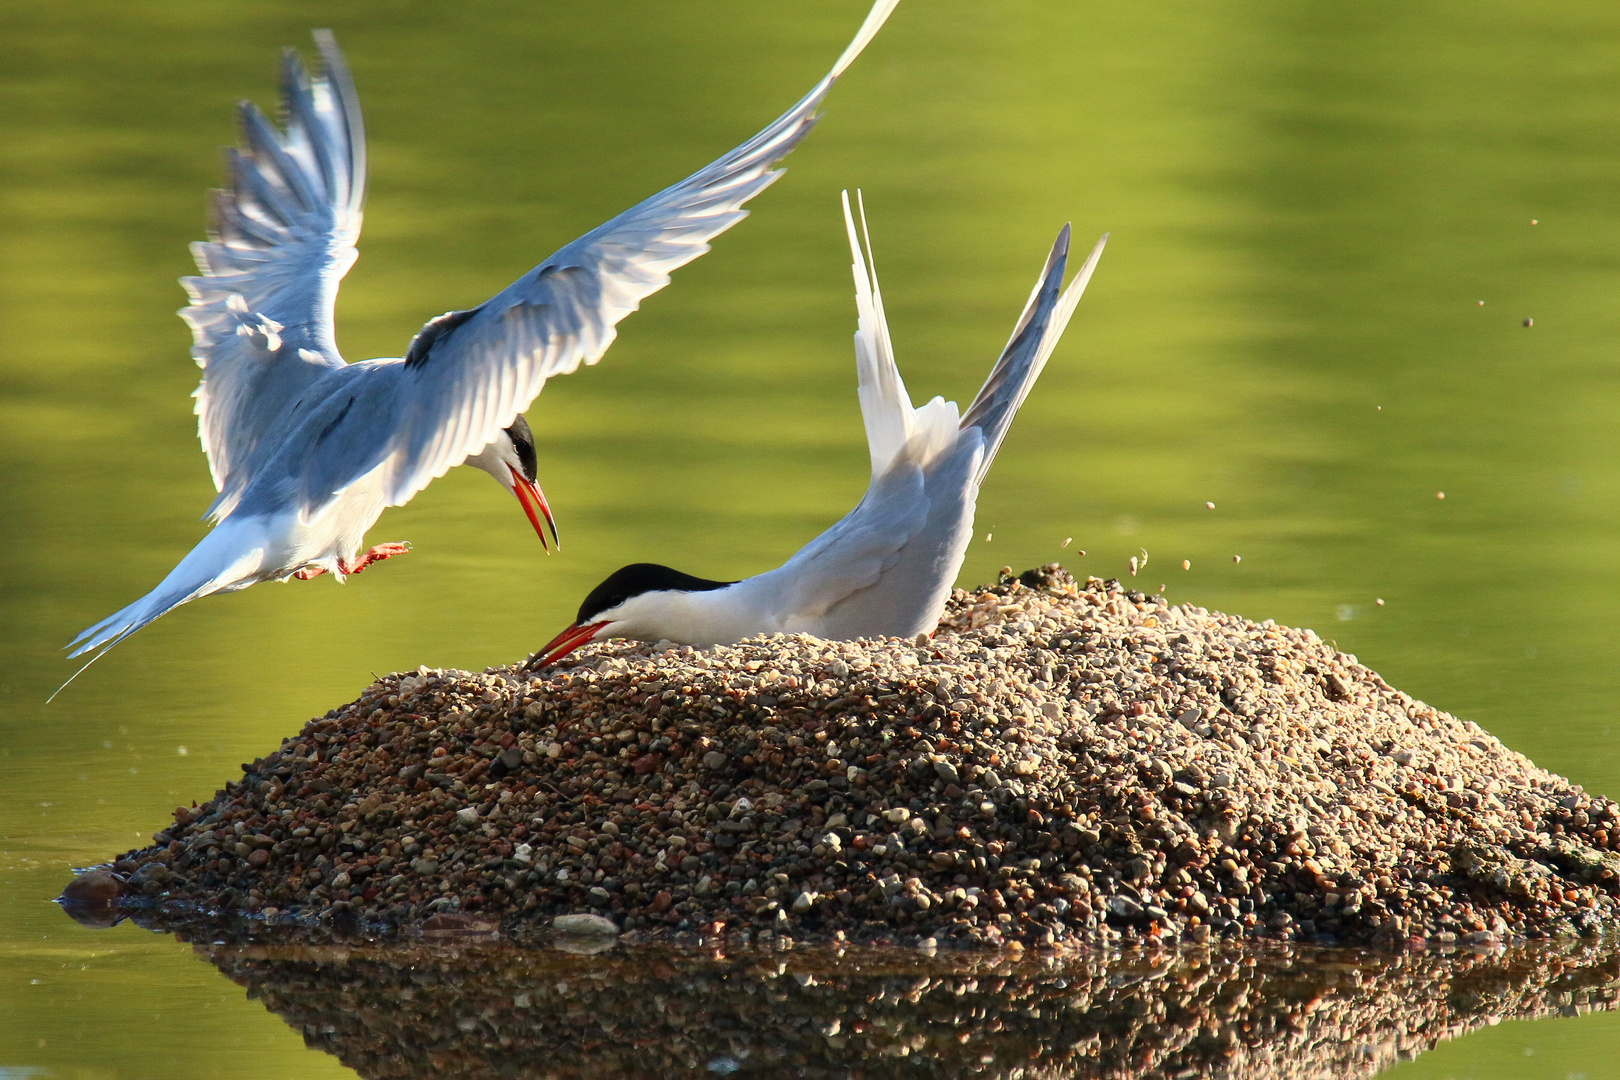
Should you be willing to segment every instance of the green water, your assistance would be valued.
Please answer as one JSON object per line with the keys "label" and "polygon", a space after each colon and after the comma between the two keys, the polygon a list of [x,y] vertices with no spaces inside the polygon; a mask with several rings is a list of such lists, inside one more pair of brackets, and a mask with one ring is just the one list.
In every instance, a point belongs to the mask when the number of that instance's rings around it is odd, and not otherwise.
{"label": "green water", "polygon": [[[187,330],[173,314],[238,97],[271,103],[276,49],[332,25],[355,71],[370,134],[372,181],[362,255],[339,300],[339,343],[350,358],[397,354],[424,318],[483,299],[566,240],[726,150],[792,102],[824,71],[865,13],[862,0],[823,0],[774,10],[743,2],[181,3],[10,4],[0,16],[0,728],[0,1076],[350,1076],[177,944],[128,927],[92,934],[45,904],[78,865],[127,847],[297,726],[391,669],[509,662],[552,636],[594,582],[621,563],[653,558],[713,578],[768,569],[855,502],[867,464],[850,368],[853,314],[837,190],[864,188],[897,351],[914,397],[969,398],[1006,335],[1058,225],[1114,235],[1096,280],[989,476],[962,584],[1068,555],[1075,570],[1114,577],[1144,548],[1146,584],[1176,599],[1315,628],[1416,696],[1480,723],[1538,762],[1607,795],[1620,795],[1612,656],[1620,645],[1620,355],[1620,8],[1599,2],[1058,4],[909,0],[832,96],[825,120],[742,224],[631,317],[602,365],[550,384],[529,414],[566,547],[546,559],[513,500],[472,470],[456,470],[374,528],[371,541],[411,540],[416,550],[337,587],[329,578],[208,599],[174,613],[121,646],[48,709],[42,700],[71,670],[57,650],[76,631],[147,591],[199,537],[212,486],[195,438]],[[1410,1076],[1620,1076],[1620,1024],[1614,1014],[1495,1027],[1400,1067]]]}

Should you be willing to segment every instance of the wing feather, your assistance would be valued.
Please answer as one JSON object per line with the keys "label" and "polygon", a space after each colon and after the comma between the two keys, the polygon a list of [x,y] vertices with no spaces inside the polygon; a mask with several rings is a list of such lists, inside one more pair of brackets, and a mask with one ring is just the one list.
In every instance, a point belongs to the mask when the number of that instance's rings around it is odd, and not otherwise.
{"label": "wing feather", "polygon": [[[401,505],[432,480],[484,448],[529,405],[547,379],[598,361],[616,337],[616,324],[669,281],[669,273],[707,252],[711,240],[746,215],[741,206],[778,178],[772,166],[795,147],[814,126],[817,109],[835,81],[885,21],[899,0],[877,0],[856,36],[830,72],[795,105],[735,150],[568,244],[482,306],[451,331],[437,335],[425,349],[413,348],[401,381],[399,425],[389,451],[393,463],[387,482],[390,504]],[[453,427],[455,438],[443,437]]]}
{"label": "wing feather", "polygon": [[988,471],[1012,421],[1062,335],[1094,271],[1108,239],[1107,233],[1098,241],[1066,290],[1059,294],[1070,242],[1070,228],[1066,224],[1060,231],[1041,274],[1005,348],[960,423],[964,430],[974,426],[984,431],[985,451],[975,483],[981,482]]}
{"label": "wing feather", "polygon": [[231,188],[214,193],[210,240],[191,245],[200,275],[180,279],[192,302],[179,313],[194,332],[192,354],[204,374],[195,394],[199,433],[219,495],[208,511],[216,521],[230,513],[287,420],[287,413],[312,383],[343,364],[332,334],[333,307],[340,280],[355,261],[365,187],[364,135],[352,82],[330,32],[315,33],[322,63],[313,80],[291,50],[284,58],[281,77],[284,130],[280,131],[251,104],[242,106],[242,146],[227,152]]}

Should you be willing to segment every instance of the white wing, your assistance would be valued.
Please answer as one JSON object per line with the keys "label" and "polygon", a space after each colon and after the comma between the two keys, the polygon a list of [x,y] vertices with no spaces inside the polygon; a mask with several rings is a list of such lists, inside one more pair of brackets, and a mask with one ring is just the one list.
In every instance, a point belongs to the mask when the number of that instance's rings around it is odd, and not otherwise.
{"label": "white wing", "polygon": [[195,394],[199,433],[219,495],[208,510],[217,522],[229,513],[283,426],[285,412],[309,385],[342,364],[332,336],[333,307],[340,280],[355,261],[365,184],[364,134],[353,84],[330,32],[315,32],[323,68],[312,80],[292,49],[285,54],[282,69],[282,106],[286,130],[279,133],[251,103],[241,105],[243,147],[228,151],[232,187],[214,193],[211,239],[191,246],[202,275],[180,279],[193,303],[180,312],[194,333],[193,357],[205,373]]}
{"label": "white wing", "polygon": [[[831,70],[803,99],[751,139],[713,163],[568,244],[489,301],[468,311],[450,313],[428,323],[411,345],[400,380],[396,432],[384,455],[392,458],[386,486],[391,504],[401,505],[432,480],[484,448],[528,406],[548,378],[597,362],[615,338],[617,323],[668,282],[670,272],[708,251],[708,241],[746,216],[741,206],[778,177],[771,167],[794,148],[813,126],[818,106],[835,81],[880,28],[899,0],[877,0],[856,36]],[[357,461],[354,476],[369,471]]]}
{"label": "white wing", "polygon": [[1096,267],[1108,239],[1108,233],[1101,237],[1065,291],[1058,293],[1069,248],[1070,228],[1064,225],[1008,342],[960,423],[963,430],[977,426],[984,434],[986,449],[974,483],[983,481],[1012,421],[1062,335]]}
{"label": "white wing", "polygon": [[874,471],[868,491],[856,508],[767,577],[792,587],[787,606],[801,620],[790,628],[832,639],[878,636],[907,636],[934,630],[970,540],[978,489],[1013,418],[1058,341],[1098,261],[1107,237],[1100,241],[1067,290],[1060,292],[1069,246],[1069,227],[1062,228],[1010,339],[965,416],[957,423],[955,404],[937,399],[913,411],[893,360],[874,271],[862,253],[846,197],[843,208],[854,261],[860,329],[855,338],[861,399]]}
{"label": "white wing", "polygon": [[854,343],[856,352],[858,391],[874,480],[887,470],[900,452],[920,433],[927,433],[926,447],[916,449],[912,455],[922,464],[954,443],[958,420],[957,405],[937,396],[920,409],[913,408],[896,364],[881,297],[864,212],[864,200],[860,201],[861,235],[865,237],[865,252],[856,230],[846,190],[840,197],[851,251],[858,320]]}

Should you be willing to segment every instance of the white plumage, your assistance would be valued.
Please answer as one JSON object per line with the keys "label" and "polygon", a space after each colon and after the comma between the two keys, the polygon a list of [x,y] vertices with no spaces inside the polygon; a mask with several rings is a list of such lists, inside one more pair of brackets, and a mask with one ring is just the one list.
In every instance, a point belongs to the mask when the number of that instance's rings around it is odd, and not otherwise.
{"label": "white plumage", "polygon": [[1108,237],[1100,239],[1067,289],[1060,292],[1069,247],[1069,227],[1062,228],[1008,343],[970,407],[959,420],[956,404],[937,398],[913,408],[894,358],[868,241],[864,252],[846,194],[842,204],[852,255],[858,319],[855,341],[858,390],[873,472],[865,496],[853,510],[776,569],[735,582],[708,581],[652,564],[633,564],[614,573],[586,598],[575,622],[539,652],[541,663],[552,662],[588,641],[609,636],[704,645],[733,642],[756,634],[801,632],[828,639],[915,635],[934,631],[970,540],[977,492],[1016,413],[1061,336],[1093,272]]}

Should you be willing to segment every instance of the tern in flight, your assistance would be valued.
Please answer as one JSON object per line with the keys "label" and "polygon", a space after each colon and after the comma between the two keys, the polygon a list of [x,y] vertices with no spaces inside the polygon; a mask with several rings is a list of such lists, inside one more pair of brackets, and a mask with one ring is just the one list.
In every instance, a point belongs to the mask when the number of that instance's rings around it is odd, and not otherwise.
{"label": "tern in flight", "polygon": [[735,582],[705,580],[654,563],[631,564],[613,573],[586,597],[575,621],[535,655],[536,666],[550,664],[590,641],[613,637],[709,646],[769,633],[803,633],[830,640],[926,634],[935,630],[971,537],[977,494],[1012,420],[1062,334],[1102,252],[1108,236],[1100,239],[1066,290],[1061,290],[1071,231],[1063,226],[1008,343],[964,416],[954,403],[938,398],[913,409],[894,359],[867,235],[864,254],[845,193],[842,206],[852,254],[858,319],[855,346],[859,398],[871,459],[870,485],[858,506],[778,568]]}
{"label": "tern in flight", "polygon": [[668,282],[670,272],[708,251],[708,242],[747,215],[741,206],[778,178],[772,167],[807,135],[830,88],[881,27],[899,0],[879,0],[829,73],[787,112],[725,156],[571,242],[482,305],[432,318],[413,338],[404,356],[348,364],[339,356],[331,329],[338,282],[355,261],[367,167],[360,113],[351,79],[330,33],[315,33],[323,68],[311,79],[290,49],[282,67],[284,130],[277,131],[251,103],[242,105],[243,148],[229,151],[230,189],[215,193],[212,238],[192,246],[201,274],[181,280],[193,302],[180,313],[194,331],[193,355],[204,374],[195,396],[200,436],[219,493],[207,512],[216,525],[151,593],[77,635],[71,657],[100,649],[84,667],[131,633],[190,600],[275,579],[345,576],[408,549],[405,544],[382,544],[360,553],[364,535],[386,507],[403,505],[434,479],[463,463],[483,469],[517,497],[543,543],[552,514],[536,482],[535,442],[522,415],[548,378],[597,362],[615,338],[617,323]]}

